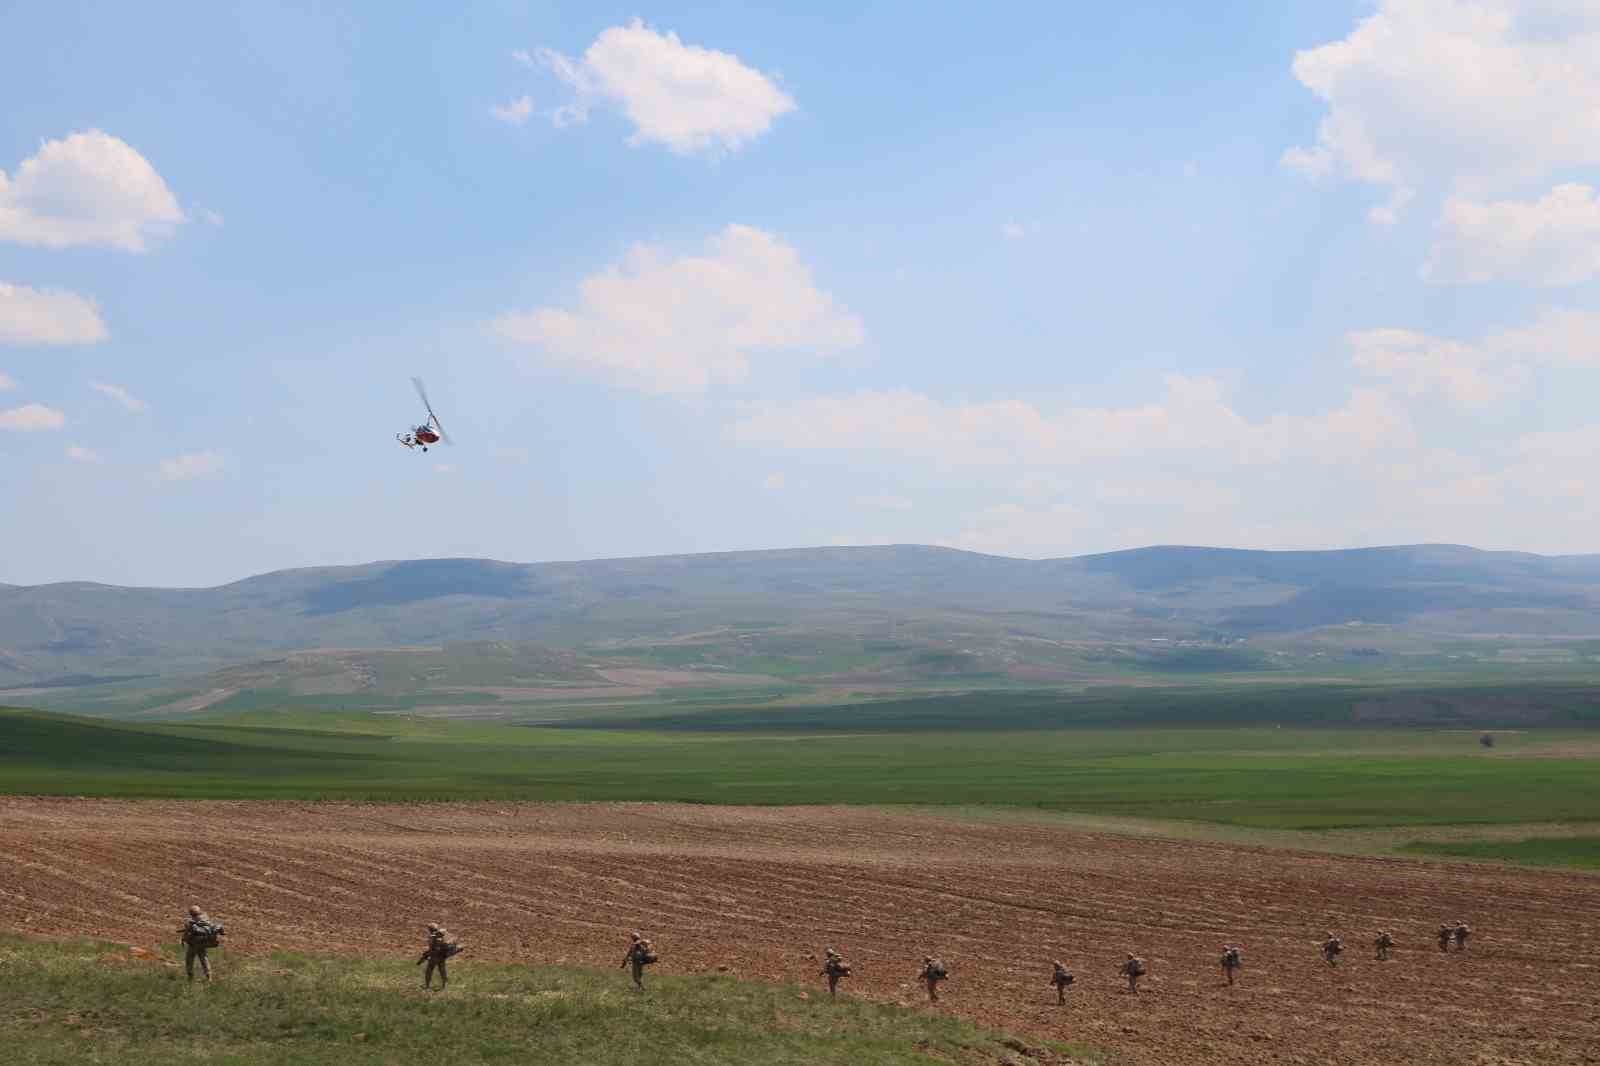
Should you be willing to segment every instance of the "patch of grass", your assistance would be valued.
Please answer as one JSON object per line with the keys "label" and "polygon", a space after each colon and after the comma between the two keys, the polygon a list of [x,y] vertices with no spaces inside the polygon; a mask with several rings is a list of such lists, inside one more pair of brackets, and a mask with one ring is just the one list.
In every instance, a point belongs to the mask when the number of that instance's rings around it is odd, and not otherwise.
{"label": "patch of grass", "polygon": [[1600,769],[1592,758],[1519,758],[1574,734],[1505,734],[1492,754],[1479,749],[1475,734],[1393,730],[1151,729],[870,734],[589,731],[384,716],[250,715],[241,722],[139,727],[29,712],[0,712],[0,793],[142,797],[384,800],[388,801],[485,799],[670,801],[740,804],[891,804],[1018,807],[1292,829],[1380,826],[1600,821]]}
{"label": "patch of grass", "polygon": [[1492,728],[1522,724],[1583,729],[1600,723],[1600,689],[1592,685],[1445,685],[1257,684],[1235,679],[1181,687],[1141,688],[1107,685],[1072,691],[1053,689],[920,693],[867,701],[771,707],[642,708],[635,714],[608,713],[604,718],[568,717],[561,725],[576,728],[781,732],[853,730],[894,732],[1148,727],[1273,726],[1316,728],[1425,725]]}
{"label": "patch of grass", "polygon": [[1570,866],[1600,869],[1600,835],[1522,839],[1514,841],[1457,841],[1445,842],[1415,841],[1402,846],[1399,851],[1469,858],[1530,865]]}
{"label": "patch of grass", "polygon": [[255,959],[214,952],[217,982],[189,984],[173,955],[133,959],[125,946],[99,943],[51,944],[0,936],[0,977],[8,991],[0,1015],[7,1062],[30,1065],[204,1060],[254,1066],[415,1062],[611,1064],[840,1063],[925,1064],[931,1060],[965,1063],[1097,1061],[1091,1056],[1068,1059],[1070,1049],[1052,1045],[1030,1058],[1001,1043],[1005,1035],[980,1029],[947,1015],[850,999],[800,998],[797,988],[712,977],[658,977],[641,996],[620,972],[459,962],[447,993],[423,993],[408,959],[380,962],[287,955]]}

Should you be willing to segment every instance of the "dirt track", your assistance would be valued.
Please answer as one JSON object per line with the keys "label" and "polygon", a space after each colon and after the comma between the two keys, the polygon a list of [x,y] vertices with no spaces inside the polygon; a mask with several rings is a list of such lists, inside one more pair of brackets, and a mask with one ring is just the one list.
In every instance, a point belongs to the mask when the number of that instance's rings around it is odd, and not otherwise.
{"label": "dirt track", "polygon": [[[439,919],[471,945],[456,974],[469,982],[473,958],[618,966],[629,928],[654,937],[666,972],[710,972],[723,965],[736,975],[816,985],[822,946],[839,947],[856,968],[848,993],[917,1004],[913,978],[922,953],[939,953],[953,969],[940,1010],[1115,1052],[1128,1063],[1600,1063],[1600,967],[1591,936],[1600,921],[1600,878],[1583,874],[1325,855],[1089,833],[1044,824],[858,809],[693,807],[669,805],[388,805],[60,800],[0,798],[0,928],[52,938],[86,934],[141,944],[171,939],[184,905],[196,899],[230,927],[229,949],[257,954],[278,948],[392,957],[403,972],[421,948],[423,922]],[[1431,937],[1439,921],[1460,917],[1475,927],[1470,955],[1441,955]],[[1243,944],[1246,966],[1238,988],[1224,987],[1215,962],[1225,940]],[[1138,998],[1125,994],[1115,969],[1130,949],[1152,963]],[[1052,957],[1064,958],[1079,976],[1064,1009],[1046,985]],[[1334,971],[1321,962],[1316,946],[1329,928],[1347,938],[1346,962]],[[1372,961],[1371,937],[1385,927],[1400,941],[1394,962]]]}

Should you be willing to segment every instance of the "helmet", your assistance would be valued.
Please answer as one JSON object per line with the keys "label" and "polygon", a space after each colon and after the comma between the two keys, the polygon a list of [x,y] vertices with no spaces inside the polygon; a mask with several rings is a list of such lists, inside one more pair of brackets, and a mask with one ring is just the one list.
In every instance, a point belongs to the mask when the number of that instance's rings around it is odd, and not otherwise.
{"label": "helmet", "polygon": [[188,909],[188,913],[192,915],[197,916],[202,913],[200,906],[197,904],[191,904]]}
{"label": "helmet", "polygon": [[433,932],[437,932],[440,928],[437,923],[428,923],[427,926],[428,931]]}

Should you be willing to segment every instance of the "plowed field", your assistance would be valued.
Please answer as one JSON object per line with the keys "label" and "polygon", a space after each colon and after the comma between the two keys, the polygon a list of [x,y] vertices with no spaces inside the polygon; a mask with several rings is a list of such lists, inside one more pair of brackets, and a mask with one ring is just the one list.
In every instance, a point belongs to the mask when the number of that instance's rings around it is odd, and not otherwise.
{"label": "plowed field", "polygon": [[[229,927],[228,951],[260,953],[281,949],[391,957],[404,972],[421,949],[424,921],[440,920],[470,945],[454,975],[470,982],[473,957],[617,967],[629,928],[654,937],[664,969],[808,983],[815,996],[821,947],[837,946],[855,966],[847,993],[912,1004],[922,996],[913,979],[923,953],[938,953],[953,970],[939,1008],[1014,1030],[1106,1049],[1130,1063],[1382,1063],[1547,1064],[1600,1062],[1600,966],[1591,937],[1600,920],[1600,878],[1579,873],[1341,856],[1084,832],[1043,823],[861,809],[692,807],[668,805],[361,805],[251,802],[159,802],[0,798],[0,928],[47,937],[89,935],[142,944],[172,939],[184,905],[195,899]],[[1476,929],[1469,954],[1440,954],[1431,937],[1440,921],[1459,917]],[[1215,961],[1225,940],[1244,945],[1246,969],[1235,989],[1222,983]],[[1127,995],[1115,969],[1127,950],[1152,964],[1139,996]],[[1053,956],[1066,960],[1080,980],[1060,1008],[1046,984]],[[1346,962],[1332,970],[1316,950],[1327,929],[1347,938]],[[1378,928],[1392,929],[1400,943],[1393,962],[1374,962],[1369,944]]]}

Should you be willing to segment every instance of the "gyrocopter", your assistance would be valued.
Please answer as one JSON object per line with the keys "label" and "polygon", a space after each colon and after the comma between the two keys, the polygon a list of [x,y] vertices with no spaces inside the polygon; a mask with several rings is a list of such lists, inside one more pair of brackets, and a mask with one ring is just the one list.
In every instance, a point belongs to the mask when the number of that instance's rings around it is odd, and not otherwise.
{"label": "gyrocopter", "polygon": [[409,449],[420,447],[423,452],[428,452],[428,446],[440,442],[451,443],[431,406],[421,378],[413,377],[412,382],[428,414],[428,419],[423,423],[402,434],[397,434],[397,441]]}

